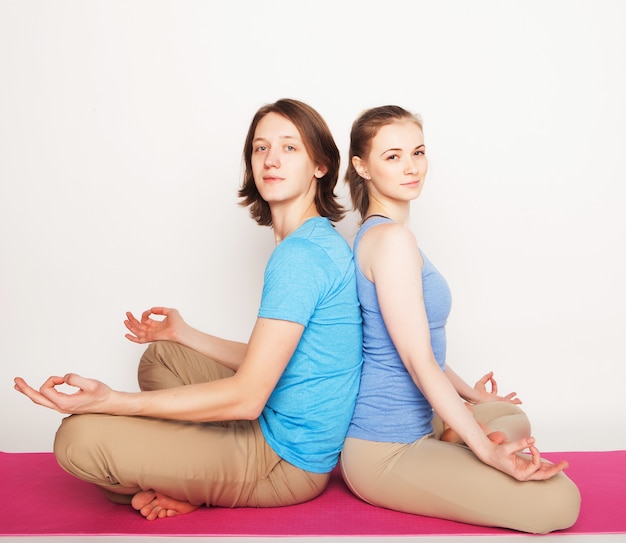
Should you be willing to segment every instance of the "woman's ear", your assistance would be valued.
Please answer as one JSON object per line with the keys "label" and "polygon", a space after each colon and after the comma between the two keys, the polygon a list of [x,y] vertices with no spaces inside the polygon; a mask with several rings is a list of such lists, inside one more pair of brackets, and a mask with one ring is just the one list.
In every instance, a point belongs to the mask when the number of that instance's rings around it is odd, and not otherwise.
{"label": "woman's ear", "polygon": [[314,175],[317,179],[321,179],[322,178],[327,174],[328,170],[329,169],[325,166],[317,166]]}
{"label": "woman's ear", "polygon": [[356,156],[352,156],[352,164],[355,170],[359,176],[367,180],[371,179],[360,157]]}

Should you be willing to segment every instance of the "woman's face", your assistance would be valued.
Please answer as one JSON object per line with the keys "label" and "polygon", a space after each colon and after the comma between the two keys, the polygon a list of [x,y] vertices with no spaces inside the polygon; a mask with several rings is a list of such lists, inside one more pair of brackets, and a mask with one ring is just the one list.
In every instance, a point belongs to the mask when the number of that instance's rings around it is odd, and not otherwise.
{"label": "woman's face", "polygon": [[353,157],[353,163],[357,171],[367,182],[371,198],[379,198],[404,201],[411,201],[420,195],[428,168],[422,129],[416,123],[409,120],[403,120],[381,127],[371,143],[371,150],[365,159]]}
{"label": "woman's face", "polygon": [[289,120],[281,115],[271,112],[261,119],[255,130],[252,146],[251,162],[253,175],[257,189],[263,199],[271,205],[288,203],[296,200],[307,199],[314,200],[316,179],[325,176],[326,168],[317,166],[310,157],[299,132],[295,125]]}

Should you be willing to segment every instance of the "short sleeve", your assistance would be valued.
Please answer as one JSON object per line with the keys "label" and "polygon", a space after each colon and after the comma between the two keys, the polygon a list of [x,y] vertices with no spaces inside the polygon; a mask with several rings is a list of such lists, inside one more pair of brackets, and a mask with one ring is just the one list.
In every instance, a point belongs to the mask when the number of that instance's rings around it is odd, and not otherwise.
{"label": "short sleeve", "polygon": [[277,247],[269,261],[265,273],[263,292],[258,316],[264,318],[280,319],[295,322],[307,326],[311,317],[319,304],[320,300],[327,288],[327,276],[328,257],[319,247],[302,238],[286,239]]}

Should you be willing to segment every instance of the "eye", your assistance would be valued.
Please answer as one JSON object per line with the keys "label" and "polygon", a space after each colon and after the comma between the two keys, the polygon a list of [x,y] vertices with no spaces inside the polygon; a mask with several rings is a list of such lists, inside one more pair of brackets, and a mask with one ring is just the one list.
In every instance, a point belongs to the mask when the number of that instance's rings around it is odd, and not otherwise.
{"label": "eye", "polygon": [[286,151],[292,152],[296,150],[296,148],[292,145],[286,145],[285,148]]}
{"label": "eye", "polygon": [[393,161],[398,159],[399,157],[399,155],[395,154],[391,154],[386,157],[386,160],[390,160]]}
{"label": "eye", "polygon": [[263,145],[259,145],[254,148],[254,152],[263,152],[267,150],[267,146]]}

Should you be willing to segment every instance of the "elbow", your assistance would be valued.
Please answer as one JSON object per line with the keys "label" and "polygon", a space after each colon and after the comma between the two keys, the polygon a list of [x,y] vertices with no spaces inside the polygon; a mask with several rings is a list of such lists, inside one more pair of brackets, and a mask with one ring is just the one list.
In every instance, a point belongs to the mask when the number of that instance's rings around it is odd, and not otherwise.
{"label": "elbow", "polygon": [[238,420],[255,420],[260,417],[267,402],[267,398],[254,395],[252,395],[242,399],[238,404],[237,410],[239,413]]}
{"label": "elbow", "polygon": [[[269,387],[261,386],[257,383],[242,379],[237,382],[237,385],[234,390],[235,394],[232,400],[232,407],[238,420],[255,420],[260,417],[273,390]],[[236,377],[240,377],[236,373]]]}
{"label": "elbow", "polygon": [[242,406],[241,412],[238,420],[254,420],[258,419],[263,411],[264,405],[252,404],[246,406]]}
{"label": "elbow", "polygon": [[263,411],[264,406],[253,406],[249,408],[243,413],[243,420],[254,420],[258,419],[261,415]]}

